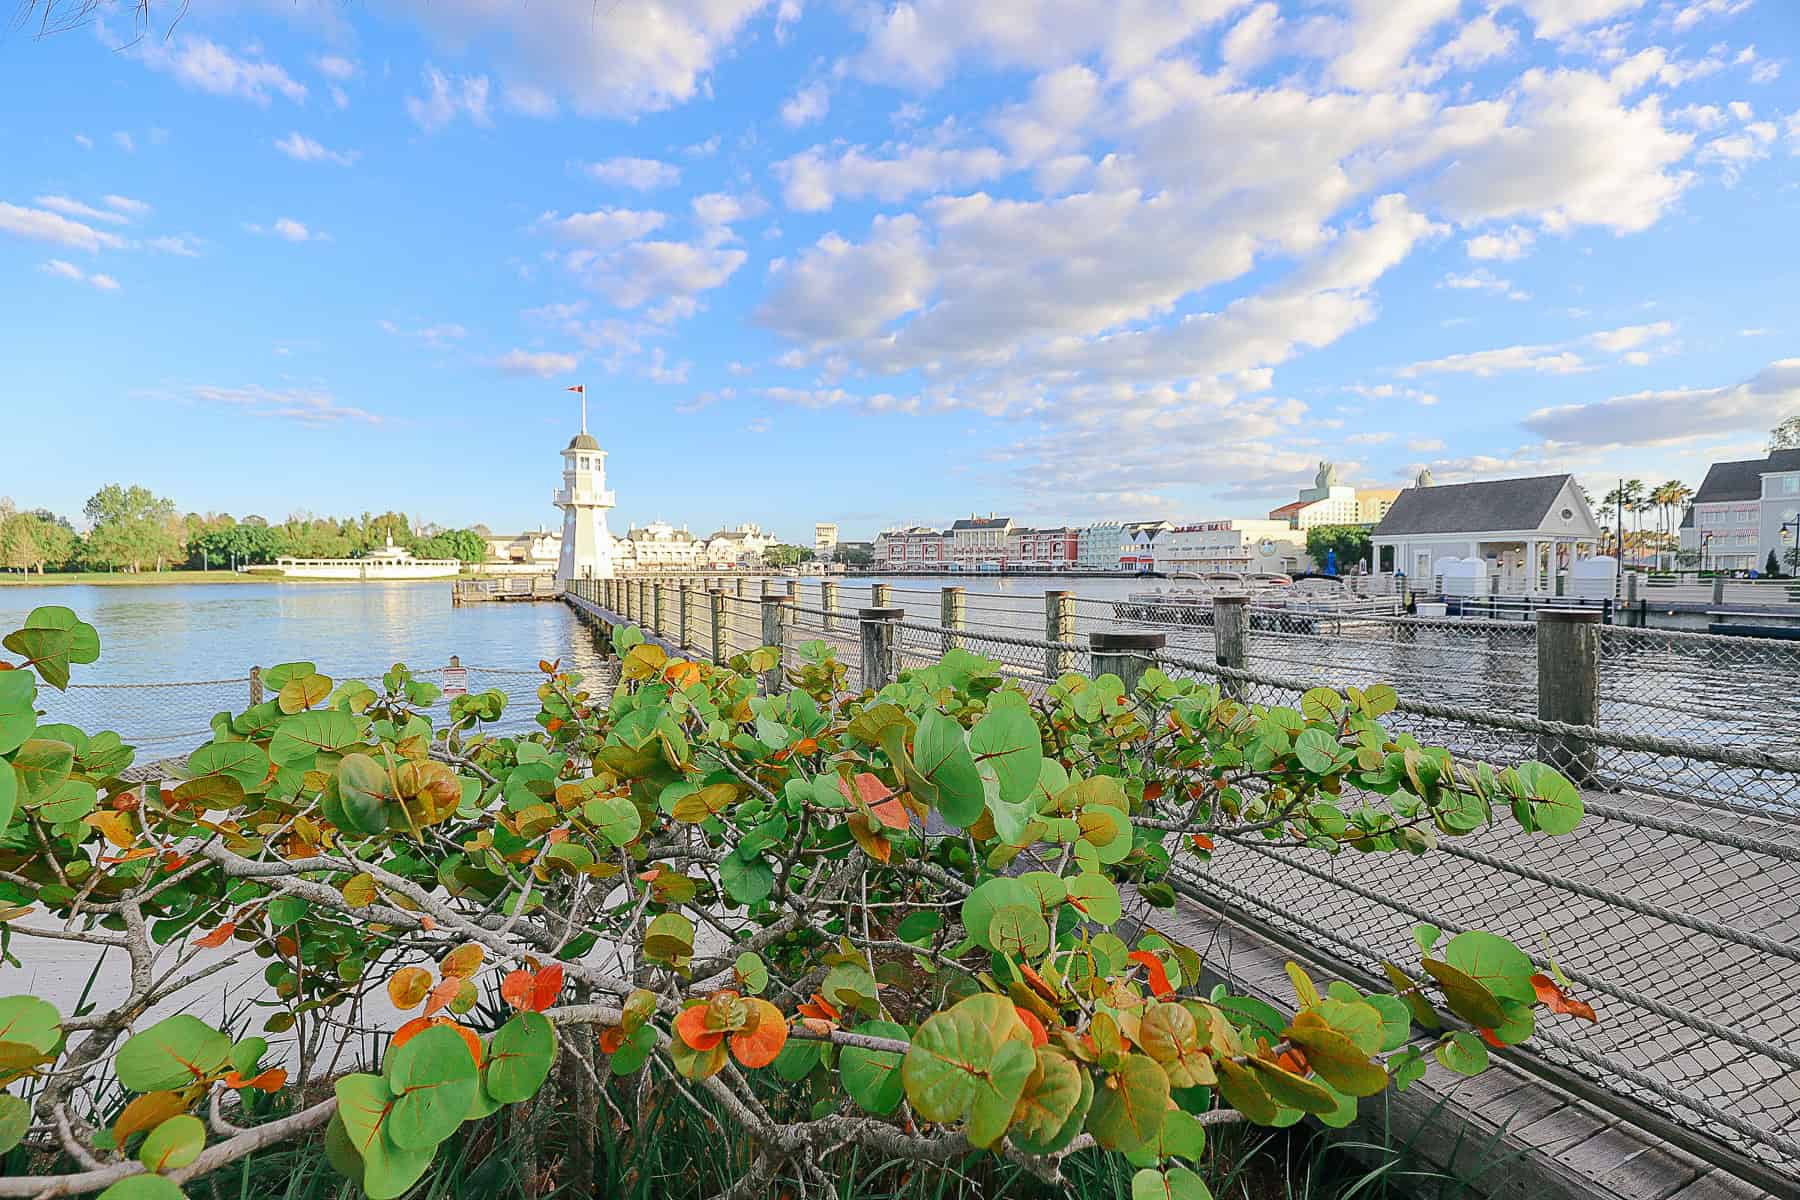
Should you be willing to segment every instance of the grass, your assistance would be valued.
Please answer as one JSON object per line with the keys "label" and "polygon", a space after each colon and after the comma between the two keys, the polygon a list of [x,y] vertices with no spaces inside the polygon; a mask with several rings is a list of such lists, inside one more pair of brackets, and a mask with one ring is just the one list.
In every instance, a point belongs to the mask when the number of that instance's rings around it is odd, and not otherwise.
{"label": "grass", "polygon": [[137,573],[116,572],[52,572],[41,575],[15,572],[0,572],[0,587],[29,587],[74,585],[97,586],[159,586],[185,584],[223,584],[267,582],[276,577],[266,575],[242,574],[229,570],[179,570],[145,571]]}

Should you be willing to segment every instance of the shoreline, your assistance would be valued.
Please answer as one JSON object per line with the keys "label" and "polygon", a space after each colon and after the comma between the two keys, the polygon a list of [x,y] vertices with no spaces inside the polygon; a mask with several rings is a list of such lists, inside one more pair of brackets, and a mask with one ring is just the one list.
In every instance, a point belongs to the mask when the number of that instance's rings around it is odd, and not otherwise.
{"label": "shoreline", "polygon": [[309,578],[218,570],[211,571],[176,570],[172,571],[128,573],[94,572],[61,572],[44,574],[0,573],[0,588],[69,586],[124,587],[154,587],[184,585],[297,584],[301,585],[359,583],[385,584],[392,583],[425,583],[444,584],[460,579],[480,577],[463,575],[419,580],[373,580]]}

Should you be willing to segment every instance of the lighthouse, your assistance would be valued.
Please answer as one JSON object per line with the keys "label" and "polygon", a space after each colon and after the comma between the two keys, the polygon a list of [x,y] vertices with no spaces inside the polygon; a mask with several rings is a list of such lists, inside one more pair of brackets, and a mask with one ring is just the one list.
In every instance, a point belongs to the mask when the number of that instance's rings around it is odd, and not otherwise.
{"label": "lighthouse", "polygon": [[605,485],[605,453],[587,429],[585,388],[570,388],[582,394],[582,428],[561,453],[563,461],[562,486],[553,493],[553,503],[565,512],[557,579],[561,582],[577,579],[605,579],[613,576],[612,538],[607,526],[607,513],[614,505],[614,495]]}

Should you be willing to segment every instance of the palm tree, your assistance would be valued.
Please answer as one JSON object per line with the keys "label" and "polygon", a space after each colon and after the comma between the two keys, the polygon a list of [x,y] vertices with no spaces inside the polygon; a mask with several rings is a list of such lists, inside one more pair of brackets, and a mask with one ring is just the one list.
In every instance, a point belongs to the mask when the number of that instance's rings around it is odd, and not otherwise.
{"label": "palm tree", "polygon": [[1675,512],[1693,492],[1681,480],[1671,479],[1657,486],[1649,495],[1649,499],[1659,510],[1659,531],[1666,542],[1674,532],[1677,521]]}

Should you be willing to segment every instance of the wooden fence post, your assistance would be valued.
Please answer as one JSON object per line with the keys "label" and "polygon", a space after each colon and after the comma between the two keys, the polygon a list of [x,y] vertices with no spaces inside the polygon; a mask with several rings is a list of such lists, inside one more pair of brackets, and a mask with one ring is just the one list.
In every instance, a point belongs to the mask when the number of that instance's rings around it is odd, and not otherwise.
{"label": "wooden fence post", "polygon": [[652,612],[653,632],[667,641],[670,628],[666,603],[668,588],[660,581],[653,585],[653,603]]}
{"label": "wooden fence post", "polygon": [[1117,675],[1123,682],[1128,696],[1134,692],[1145,671],[1153,664],[1152,660],[1166,645],[1166,635],[1161,633],[1135,632],[1093,632],[1089,636],[1093,675],[1097,677],[1107,674]]}
{"label": "wooden fence post", "polygon": [[858,609],[862,662],[862,686],[868,690],[879,690],[896,677],[895,660],[896,629],[892,622],[904,617],[904,610],[896,607],[871,607]]}
{"label": "wooden fence post", "polygon": [[836,629],[836,619],[833,614],[839,602],[839,584],[834,581],[822,581],[820,585],[822,618],[822,630],[829,633]]}
{"label": "wooden fence post", "polygon": [[945,631],[941,636],[940,652],[947,654],[952,648],[965,646],[966,640],[961,634],[967,630],[967,601],[966,590],[959,586],[941,587],[940,610],[940,625]]}
{"label": "wooden fence post", "polygon": [[249,700],[251,707],[262,703],[264,698],[264,689],[261,670],[260,666],[251,666],[249,673]]}
{"label": "wooden fence post", "polygon": [[892,607],[892,585],[884,583],[876,583],[870,585],[870,608],[881,608]]}
{"label": "wooden fence post", "polygon": [[690,589],[685,581],[678,585],[677,595],[678,615],[678,633],[677,646],[685,650],[688,644],[690,607],[689,602]]}
{"label": "wooden fence post", "polygon": [[723,665],[728,658],[725,634],[726,594],[722,588],[715,588],[709,591],[711,638],[711,660],[714,665]]}
{"label": "wooden fence post", "polygon": [[774,648],[776,652],[776,663],[762,674],[765,694],[776,695],[783,689],[783,667],[787,602],[787,597],[777,594],[763,596],[761,603],[762,644]]}
{"label": "wooden fence post", "polygon": [[[1600,631],[1600,613],[1593,610],[1543,609],[1537,618],[1538,679],[1538,717],[1543,720],[1583,726],[1597,726]],[[1538,755],[1570,778],[1579,787],[1592,782],[1597,759],[1593,745],[1580,737],[1542,733],[1539,738]]]}
{"label": "wooden fence post", "polygon": [[[1213,615],[1215,651],[1215,661],[1219,666],[1237,670],[1247,670],[1250,639],[1249,600],[1248,596],[1214,596],[1213,601]],[[1242,680],[1222,680],[1221,690],[1222,694],[1242,701],[1249,691]]]}
{"label": "wooden fence post", "polygon": [[[1065,590],[1045,592],[1045,636],[1047,641],[1054,643],[1072,643],[1077,635],[1075,593]],[[1046,651],[1046,677],[1052,683],[1073,668],[1073,652],[1052,647]]]}

